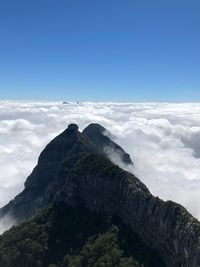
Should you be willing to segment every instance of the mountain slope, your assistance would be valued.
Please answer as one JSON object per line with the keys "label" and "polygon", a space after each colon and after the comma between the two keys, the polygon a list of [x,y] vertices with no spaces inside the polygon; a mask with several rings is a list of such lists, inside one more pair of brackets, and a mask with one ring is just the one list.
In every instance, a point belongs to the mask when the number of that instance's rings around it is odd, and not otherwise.
{"label": "mountain slope", "polygon": [[[54,188],[57,182],[59,187],[60,181],[56,180],[60,167],[60,166],[65,159],[71,157],[75,154],[81,152],[97,152],[106,156],[107,158],[107,155],[103,149],[100,149],[100,147],[113,147],[113,142],[108,138],[104,138],[99,145],[96,141],[95,143],[85,134],[78,132],[78,126],[74,124],[70,124],[67,129],[51,141],[45,148],[42,152],[39,157],[37,166],[33,170],[29,177],[27,179],[25,183],[25,188],[22,193],[16,196],[14,200],[13,200],[1,209],[0,210],[0,218],[8,214],[12,216],[16,222],[21,222],[25,220],[30,218],[36,214],[38,210],[48,204],[53,196],[55,192]],[[117,146],[118,150],[123,158],[129,158],[131,163],[130,157],[121,147]],[[99,132],[99,136],[103,134],[100,129]]]}
{"label": "mountain slope", "polygon": [[[170,201],[165,202],[153,196],[141,181],[132,174],[123,170],[109,160],[103,146],[116,148],[120,155],[127,159],[127,154],[107,137],[105,137],[100,125],[92,124],[80,133],[76,125],[70,125],[66,131],[52,141],[41,154],[36,169],[27,180],[24,191],[14,200],[1,210],[2,216],[8,213],[19,221],[31,217],[43,207],[45,207],[39,214],[30,221],[11,229],[0,238],[0,251],[1,259],[13,257],[13,244],[19,244],[18,249],[22,247],[22,251],[16,251],[14,260],[19,263],[22,256],[25,266],[30,266],[29,254],[34,255],[31,249],[36,248],[37,260],[43,265],[32,265],[36,266],[47,266],[51,264],[59,264],[67,253],[67,259],[80,259],[84,249],[88,244],[88,239],[99,234],[108,234],[113,224],[119,229],[119,239],[116,244],[119,250],[123,250],[121,261],[132,256],[138,261],[149,267],[200,267],[200,223],[195,219],[181,206]],[[23,251],[24,242],[30,242],[30,252]],[[34,230],[33,224],[39,231],[33,236],[29,236]],[[39,247],[40,240],[45,243]],[[75,255],[68,255],[72,250]],[[11,266],[18,266],[13,264],[11,258]],[[71,266],[69,261],[66,266]],[[119,266],[115,264],[109,266]],[[27,212],[28,207],[31,211]]]}
{"label": "mountain slope", "polygon": [[[44,209],[35,217],[31,220],[9,230],[0,237],[0,267],[11,266],[19,267],[40,266],[48,267],[51,263],[57,266],[69,266],[64,264],[67,254],[72,260],[77,257],[88,243],[88,242],[97,240],[102,235],[107,235],[114,226],[117,232],[115,236],[116,240],[115,244],[111,243],[112,246],[107,250],[107,254],[111,256],[114,262],[116,259],[112,253],[112,249],[113,245],[118,247],[123,253],[118,259],[120,261],[125,261],[125,259],[136,258],[140,261],[145,263],[145,266],[158,267],[165,267],[154,251],[150,249],[142,242],[138,235],[134,234],[128,226],[115,218],[90,211],[82,205],[77,206],[74,208],[63,202],[51,204]],[[106,244],[99,245],[95,253],[94,247],[91,243],[90,248],[90,254],[87,258],[90,263],[93,258],[98,259],[105,256],[104,248]],[[124,265],[112,264],[104,266],[126,267]],[[74,266],[89,266],[83,261],[81,265],[71,265]],[[139,265],[130,263],[130,267]],[[100,267],[105,265],[96,265]]]}
{"label": "mountain slope", "polygon": [[118,157],[118,161],[122,161],[122,163],[129,165],[133,165],[133,163],[131,159],[129,154],[124,151],[121,147],[112,141],[109,137],[109,136],[112,137],[112,136],[105,128],[98,124],[94,123],[92,123],[84,129],[83,134],[87,135],[91,141],[95,144],[98,149],[99,152],[101,153],[105,153],[108,155],[112,156],[113,153],[114,155]]}

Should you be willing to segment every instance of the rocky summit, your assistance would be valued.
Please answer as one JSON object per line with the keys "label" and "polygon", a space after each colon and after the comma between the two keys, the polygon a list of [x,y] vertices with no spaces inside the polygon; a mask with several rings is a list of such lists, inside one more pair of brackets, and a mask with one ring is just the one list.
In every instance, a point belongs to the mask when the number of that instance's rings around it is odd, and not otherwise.
{"label": "rocky summit", "polygon": [[[180,205],[171,201],[165,202],[151,194],[148,189],[137,177],[121,168],[121,165],[133,165],[131,158],[120,146],[115,143],[111,134],[100,125],[92,123],[81,132],[76,124],[70,124],[67,129],[48,144],[39,156],[38,163],[26,181],[24,190],[0,210],[0,219],[8,217],[15,221],[15,226],[0,236],[0,266],[21,267],[28,266],[60,267],[64,266],[75,267],[176,267],[200,267],[200,223],[188,213],[186,209]],[[112,160],[114,155],[118,162]]]}

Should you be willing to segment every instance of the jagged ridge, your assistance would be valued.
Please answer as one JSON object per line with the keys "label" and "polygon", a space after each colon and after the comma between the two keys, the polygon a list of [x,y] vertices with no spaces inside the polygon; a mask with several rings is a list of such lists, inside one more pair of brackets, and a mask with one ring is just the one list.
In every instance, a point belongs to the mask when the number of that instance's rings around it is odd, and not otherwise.
{"label": "jagged ridge", "polygon": [[[155,250],[162,259],[167,267],[196,267],[200,266],[200,224],[181,206],[170,201],[166,202],[152,196],[148,189],[133,175],[121,169],[105,157],[105,152],[102,148],[104,143],[108,147],[109,139],[112,148],[116,147],[122,156],[121,159],[131,164],[129,156],[119,147],[108,138],[104,136],[101,126],[95,125],[90,126],[80,134],[76,125],[70,125],[66,131],[52,141],[41,154],[38,164],[31,175],[27,180],[24,191],[13,201],[1,210],[2,215],[9,213],[16,217],[19,221],[30,217],[36,213],[39,208],[43,207],[51,202],[55,203],[59,203],[63,202],[70,206],[75,208],[81,204],[92,212],[96,211],[97,213],[108,216],[116,216],[123,222],[130,226],[133,232],[139,235],[140,239],[144,243],[151,249]],[[29,206],[29,213],[25,210]],[[38,193],[37,188],[41,188]]]}

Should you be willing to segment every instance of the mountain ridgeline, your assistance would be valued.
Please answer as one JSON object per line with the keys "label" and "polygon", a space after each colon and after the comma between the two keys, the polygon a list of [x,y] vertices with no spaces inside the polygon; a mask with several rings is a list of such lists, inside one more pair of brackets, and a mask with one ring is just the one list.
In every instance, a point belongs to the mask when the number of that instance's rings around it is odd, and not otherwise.
{"label": "mountain ridgeline", "polygon": [[68,267],[190,267],[200,267],[200,223],[188,213],[184,207],[171,201],[165,202],[153,196],[142,182],[132,174],[124,170],[110,160],[114,153],[123,165],[133,166],[130,156],[118,145],[111,140],[111,135],[99,124],[90,124],[83,132],[79,132],[77,124],[70,124],[67,129],[48,144],[39,157],[38,163],[26,181],[24,190],[0,210],[0,219],[10,217],[17,224],[0,236],[0,266],[9,267]]}

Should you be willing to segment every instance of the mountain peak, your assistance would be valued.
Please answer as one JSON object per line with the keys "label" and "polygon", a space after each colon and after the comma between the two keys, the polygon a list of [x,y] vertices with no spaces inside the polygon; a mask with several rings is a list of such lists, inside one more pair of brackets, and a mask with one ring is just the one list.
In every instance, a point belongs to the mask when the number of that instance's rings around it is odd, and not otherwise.
{"label": "mountain peak", "polygon": [[[125,224],[134,235],[127,237],[128,248],[137,247],[141,243],[139,254],[131,249],[131,254],[148,267],[200,267],[200,223],[196,220],[181,206],[171,201],[165,202],[153,196],[142,182],[132,174],[124,170],[112,161],[112,155],[118,155],[124,164],[133,164],[128,154],[110,138],[111,134],[101,125],[92,122],[81,134],[76,124],[70,124],[67,129],[51,141],[42,152],[39,158],[38,163],[31,174],[27,179],[24,191],[8,204],[0,210],[0,218],[6,215],[11,216],[18,223],[31,218],[44,208],[40,216],[36,216],[30,222],[39,224],[42,228],[49,231],[48,249],[43,252],[43,261],[48,260],[48,264],[34,265],[35,266],[49,266],[50,262],[49,255],[53,255],[56,247],[59,255],[63,246],[63,253],[71,250],[75,240],[69,238],[69,233],[74,233],[77,238],[88,236],[88,222],[91,222],[91,218],[104,218],[103,222],[115,221],[116,225]],[[10,239],[16,248],[16,238],[20,238],[17,243],[24,245],[24,232],[30,223],[26,222],[12,229],[0,238],[0,262],[8,257],[1,253],[7,250],[12,260],[13,250],[10,246]],[[22,264],[18,261],[21,254],[16,255],[16,263],[8,266],[31,266]],[[27,231],[28,236],[25,240],[30,239],[29,233],[34,233],[35,227],[31,227],[31,231]],[[85,221],[84,226],[76,226],[81,220]],[[52,215],[46,216],[50,207],[52,207]],[[70,225],[66,228],[65,224],[66,220],[70,220]],[[80,211],[83,207],[84,212],[80,218]],[[95,222],[90,228],[97,229]],[[60,223],[63,223],[64,230],[61,231]],[[22,228],[22,235],[18,234]],[[122,236],[126,233],[123,229]],[[29,259],[25,252],[25,258]],[[59,217],[55,216],[59,212]],[[52,217],[52,222],[48,220]],[[37,237],[39,243],[41,239]]]}
{"label": "mountain peak", "polygon": [[[108,137],[103,134],[107,130],[100,125],[95,123],[90,124],[81,134],[78,129],[78,125],[74,123],[70,123],[66,129],[52,140],[44,149],[39,156],[38,163],[25,182],[25,189],[9,203],[0,210],[0,215],[2,214],[12,213],[16,220],[20,222],[36,214],[37,210],[45,205],[49,198],[49,187],[54,187],[60,166],[64,160],[69,158],[72,159],[74,155],[81,153],[88,153],[93,152],[109,157],[108,153],[104,150],[108,147],[117,153],[125,159],[127,158],[129,163],[131,162],[130,157],[121,147],[116,144]],[[24,206],[24,202],[29,206],[29,210]]]}
{"label": "mountain peak", "polygon": [[67,129],[71,131],[77,132],[78,130],[78,125],[73,123],[69,124]]}
{"label": "mountain peak", "polygon": [[107,130],[104,128],[104,127],[97,123],[91,123],[83,130],[86,132],[90,132],[94,131],[103,133],[103,132]]}
{"label": "mountain peak", "polygon": [[134,165],[131,159],[129,154],[125,152],[122,148],[113,141],[114,138],[112,134],[102,126],[96,123],[91,123],[84,129],[83,134],[84,134],[89,137],[90,140],[95,144],[98,149],[100,153],[103,153],[107,155],[114,163],[119,164],[121,163],[127,165]]}

